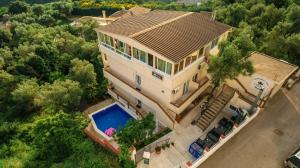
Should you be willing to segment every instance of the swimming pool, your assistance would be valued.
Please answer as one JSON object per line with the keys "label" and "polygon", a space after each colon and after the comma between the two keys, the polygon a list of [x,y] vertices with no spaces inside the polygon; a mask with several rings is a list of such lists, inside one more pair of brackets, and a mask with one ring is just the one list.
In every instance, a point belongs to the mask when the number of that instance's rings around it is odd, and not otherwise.
{"label": "swimming pool", "polygon": [[118,103],[114,103],[104,108],[89,115],[92,121],[92,123],[96,131],[109,140],[113,138],[109,136],[104,132],[107,130],[111,128],[113,128],[118,132],[121,128],[125,127],[125,126],[128,121],[136,118],[129,110],[124,108],[123,106]]}

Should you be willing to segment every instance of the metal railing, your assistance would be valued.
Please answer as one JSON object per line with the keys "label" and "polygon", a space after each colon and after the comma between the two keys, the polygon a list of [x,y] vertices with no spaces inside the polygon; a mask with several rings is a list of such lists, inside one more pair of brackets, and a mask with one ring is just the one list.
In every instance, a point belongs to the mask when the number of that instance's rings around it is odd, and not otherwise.
{"label": "metal railing", "polygon": [[150,152],[150,153],[154,152],[156,147],[161,146],[165,144],[170,144],[170,138],[169,138],[162,140],[158,141],[154,141],[154,142],[148,145],[137,151],[135,157],[135,161],[136,163],[140,162],[143,158],[143,153],[146,152]]}

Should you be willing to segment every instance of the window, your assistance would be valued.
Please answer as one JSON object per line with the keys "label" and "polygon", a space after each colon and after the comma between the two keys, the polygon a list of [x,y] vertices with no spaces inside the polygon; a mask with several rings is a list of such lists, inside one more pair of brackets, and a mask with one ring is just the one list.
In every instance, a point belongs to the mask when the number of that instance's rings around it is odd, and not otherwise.
{"label": "window", "polygon": [[133,55],[131,53],[131,46],[127,44],[126,45],[126,52],[125,50],[126,54],[128,54],[129,56]]}
{"label": "window", "polygon": [[196,62],[197,56],[198,55],[193,55],[191,58],[191,62],[192,64],[195,60]]}
{"label": "window", "polygon": [[177,74],[178,72],[178,64],[175,64],[174,69],[174,74]]}
{"label": "window", "polygon": [[122,52],[126,51],[125,50],[125,43],[121,41],[120,40],[118,44],[119,46],[119,50]]}
{"label": "window", "polygon": [[204,47],[202,47],[199,51],[199,59],[202,55],[203,57],[204,51]]}
{"label": "window", "polygon": [[153,55],[149,54],[148,55],[148,65],[152,67],[153,67]]}
{"label": "window", "polygon": [[191,57],[189,57],[191,56],[187,57],[185,63],[185,67],[187,67],[191,62]]}
{"label": "window", "polygon": [[134,48],[133,49],[134,58],[135,58],[145,63],[148,63],[146,62],[147,60],[147,53],[138,49]]}
{"label": "window", "polygon": [[157,59],[157,69],[158,69],[163,72],[165,72],[166,64],[166,62],[158,58]]}
{"label": "window", "polygon": [[134,48],[133,49],[133,54],[134,58],[139,59],[138,53],[138,49]]}
{"label": "window", "polygon": [[192,78],[192,81],[197,82],[198,74],[197,72]]}
{"label": "window", "polygon": [[184,60],[179,63],[179,68],[178,72],[179,72],[183,69],[184,61]]}
{"label": "window", "polygon": [[103,33],[99,33],[99,39],[101,42],[105,42],[105,38]]}
{"label": "window", "polygon": [[145,63],[146,63],[146,53],[143,51],[139,50],[139,60]]}
{"label": "window", "polygon": [[218,36],[218,38],[212,41],[211,48],[212,49],[217,46],[219,38]]}
{"label": "window", "polygon": [[107,55],[105,54],[103,54],[105,62],[106,60],[107,62]]}
{"label": "window", "polygon": [[113,46],[114,40],[113,42],[113,38],[107,35],[103,35],[105,36],[105,43],[111,46]]}
{"label": "window", "polygon": [[172,69],[172,64],[168,62],[166,62],[166,73],[170,75],[171,75]]}
{"label": "window", "polygon": [[183,89],[183,95],[187,93],[189,90],[189,80],[188,80],[184,82]]}

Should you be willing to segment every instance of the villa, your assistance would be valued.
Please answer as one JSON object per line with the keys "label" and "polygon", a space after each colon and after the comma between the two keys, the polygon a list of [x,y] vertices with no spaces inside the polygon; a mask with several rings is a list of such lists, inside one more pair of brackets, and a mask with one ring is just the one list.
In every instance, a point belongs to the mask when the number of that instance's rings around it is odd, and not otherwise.
{"label": "villa", "polygon": [[144,14],[120,19],[106,26],[97,29],[99,41],[99,47],[101,52],[104,65],[104,75],[108,79],[110,87],[109,94],[117,100],[127,106],[135,109],[141,115],[151,112],[155,114],[158,125],[165,126],[173,129],[180,118],[190,107],[193,103],[210,85],[209,77],[207,74],[207,62],[209,55],[216,55],[218,52],[218,42],[226,39],[231,27],[214,20],[210,14],[205,12],[201,13],[174,11],[162,11],[158,10],[149,12]]}

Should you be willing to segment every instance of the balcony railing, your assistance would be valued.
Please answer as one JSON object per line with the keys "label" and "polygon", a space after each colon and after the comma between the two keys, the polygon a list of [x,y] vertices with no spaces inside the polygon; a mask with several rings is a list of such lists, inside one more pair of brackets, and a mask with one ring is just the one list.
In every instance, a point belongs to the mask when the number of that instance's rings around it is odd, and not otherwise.
{"label": "balcony railing", "polygon": [[168,109],[159,102],[159,101],[148,94],[147,94],[143,91],[137,91],[136,88],[133,83],[128,82],[128,81],[113,71],[108,67],[106,67],[105,69],[104,67],[104,72],[109,74],[113,77],[117,79],[130,88],[136,91],[140,94],[142,95],[149,100],[154,103],[155,106],[163,112],[172,123],[174,128],[175,121],[175,117],[170,113],[174,113],[174,112]]}
{"label": "balcony railing", "polygon": [[131,56],[126,53],[123,52],[117,49],[116,49],[113,47],[105,43],[101,43],[101,45],[115,52],[120,55],[121,55],[130,60],[131,60]]}
{"label": "balcony railing", "polygon": [[193,85],[190,91],[186,94],[181,97],[175,101],[174,101],[170,103],[178,108],[182,105],[187,101],[195,94],[208,82],[209,82],[209,78],[206,76],[201,79],[195,82],[192,83],[194,84],[198,83],[198,87],[197,85],[195,89],[195,85]]}
{"label": "balcony railing", "polygon": [[121,101],[125,101],[126,103],[127,108],[134,112],[138,117],[143,118],[147,115],[147,114],[148,113],[143,110],[137,107],[136,107],[135,103],[129,100],[129,98],[128,98],[123,94],[112,86],[110,86],[108,90],[109,93],[113,93],[111,94],[116,96],[114,96],[117,100]]}

